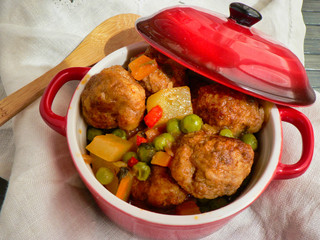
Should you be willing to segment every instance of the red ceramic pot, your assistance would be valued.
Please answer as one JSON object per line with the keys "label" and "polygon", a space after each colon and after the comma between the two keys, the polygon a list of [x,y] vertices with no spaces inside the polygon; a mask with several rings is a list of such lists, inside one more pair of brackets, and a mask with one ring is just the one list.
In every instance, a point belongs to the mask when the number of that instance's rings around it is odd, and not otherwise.
{"label": "red ceramic pot", "polygon": [[[288,179],[298,177],[306,171],[312,159],[314,144],[313,130],[310,121],[301,113],[293,108],[273,105],[269,119],[259,135],[260,152],[254,168],[252,177],[248,185],[238,198],[228,205],[217,210],[201,214],[182,216],[161,214],[141,209],[121,200],[111,193],[97,181],[89,165],[85,163],[82,156],[85,152],[86,138],[86,125],[80,113],[80,95],[90,77],[95,74],[99,73],[102,69],[116,64],[125,65],[129,58],[143,51],[147,47],[146,43],[138,43],[115,51],[91,68],[70,68],[62,71],[56,75],[47,88],[41,100],[40,113],[46,123],[57,132],[67,137],[70,153],[76,168],[81,178],[92,194],[102,211],[113,221],[125,229],[137,235],[154,239],[197,239],[208,235],[225,225],[230,219],[254,202],[273,179]],[[295,164],[288,165],[281,162],[282,142],[282,121],[288,122],[295,126],[302,135],[302,154]],[[72,80],[81,80],[73,95],[66,116],[61,116],[54,113],[51,108],[53,99],[63,84]]]}

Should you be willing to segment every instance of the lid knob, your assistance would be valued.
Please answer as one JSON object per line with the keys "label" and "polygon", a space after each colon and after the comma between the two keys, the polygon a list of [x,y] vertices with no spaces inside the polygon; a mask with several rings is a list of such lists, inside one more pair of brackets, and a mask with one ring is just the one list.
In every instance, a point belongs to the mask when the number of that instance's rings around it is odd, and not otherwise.
{"label": "lid knob", "polygon": [[231,3],[229,7],[230,15],[229,19],[230,18],[234,20],[239,24],[249,27],[260,21],[262,18],[261,14],[256,10],[244,4],[236,2],[232,3]]}

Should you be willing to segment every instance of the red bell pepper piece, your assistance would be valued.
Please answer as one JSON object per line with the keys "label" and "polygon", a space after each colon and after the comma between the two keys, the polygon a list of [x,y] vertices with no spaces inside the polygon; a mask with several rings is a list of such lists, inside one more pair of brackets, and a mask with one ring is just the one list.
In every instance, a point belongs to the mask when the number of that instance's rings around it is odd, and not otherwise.
{"label": "red bell pepper piece", "polygon": [[147,139],[138,135],[137,134],[136,143],[137,147],[138,146],[142,143],[146,143],[149,141]]}
{"label": "red bell pepper piece", "polygon": [[145,123],[149,128],[153,128],[156,124],[161,118],[163,113],[163,109],[158,105],[154,107],[146,114],[146,116],[144,118]]}
{"label": "red bell pepper piece", "polygon": [[127,163],[129,167],[132,167],[139,162],[135,157],[131,157],[128,162],[129,163]]}

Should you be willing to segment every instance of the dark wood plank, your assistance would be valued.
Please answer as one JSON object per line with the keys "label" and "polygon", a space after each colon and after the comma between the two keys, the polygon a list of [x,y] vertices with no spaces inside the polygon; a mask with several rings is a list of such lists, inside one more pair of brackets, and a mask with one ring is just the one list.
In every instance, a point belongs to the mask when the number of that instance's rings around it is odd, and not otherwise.
{"label": "dark wood plank", "polygon": [[320,1],[316,0],[304,0],[303,3],[302,11],[305,12],[320,12]]}
{"label": "dark wood plank", "polygon": [[312,71],[314,70],[307,70],[307,74],[309,79],[310,84],[313,88],[315,90],[319,92],[320,92],[320,70]]}
{"label": "dark wood plank", "polygon": [[304,42],[304,53],[307,54],[320,54],[320,45],[319,40],[309,39],[305,39]]}
{"label": "dark wood plank", "polygon": [[320,26],[320,11],[318,12],[303,12],[303,16],[305,24],[308,25],[313,25]]}
{"label": "dark wood plank", "polygon": [[306,54],[305,57],[305,68],[308,70],[320,70],[320,55],[308,54]]}
{"label": "dark wood plank", "polygon": [[302,12],[305,24],[307,29],[304,43],[305,61],[305,65],[307,72],[308,77],[311,85],[316,91],[320,91],[320,0],[303,0]]}
{"label": "dark wood plank", "polygon": [[320,43],[320,28],[319,26],[307,25],[306,35],[305,38],[308,39],[314,39],[319,41]]}
{"label": "dark wood plank", "polygon": [[320,70],[307,70],[307,74],[311,85],[313,86],[311,87],[315,87],[320,88]]}

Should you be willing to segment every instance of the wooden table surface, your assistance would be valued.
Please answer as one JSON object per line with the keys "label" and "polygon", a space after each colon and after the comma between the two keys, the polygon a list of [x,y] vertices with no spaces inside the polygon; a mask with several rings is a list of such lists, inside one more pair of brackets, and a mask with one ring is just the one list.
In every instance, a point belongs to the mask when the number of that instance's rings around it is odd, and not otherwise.
{"label": "wooden table surface", "polygon": [[320,0],[304,0],[302,10],[303,15],[305,23],[307,28],[304,46],[305,58],[305,66],[311,85],[315,90],[320,91]]}

